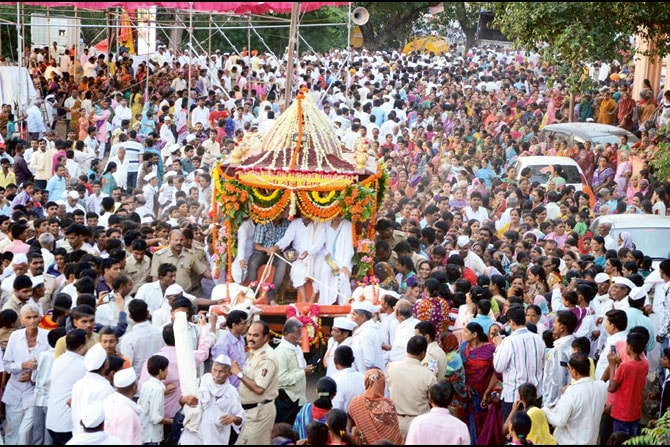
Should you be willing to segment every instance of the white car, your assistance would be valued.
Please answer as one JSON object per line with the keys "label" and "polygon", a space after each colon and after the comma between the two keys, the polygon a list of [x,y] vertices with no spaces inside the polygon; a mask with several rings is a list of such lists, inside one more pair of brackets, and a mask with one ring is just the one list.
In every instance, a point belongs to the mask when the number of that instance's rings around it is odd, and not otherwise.
{"label": "white car", "polygon": [[513,165],[516,169],[517,181],[520,179],[522,170],[527,167],[530,168],[530,183],[538,181],[541,185],[546,186],[550,174],[549,170],[549,166],[554,165],[558,165],[562,167],[564,177],[566,181],[566,185],[573,185],[576,191],[581,191],[583,188],[583,184],[588,184],[581,168],[576,161],[569,157],[553,156],[523,156],[517,158]]}
{"label": "white car", "polygon": [[624,231],[630,233],[631,237],[636,249],[641,250],[644,255],[651,257],[653,262],[652,266],[656,268],[662,259],[670,258],[670,217],[645,214],[614,214],[612,215],[600,216],[593,220],[590,229],[594,235],[598,235],[598,225],[603,222],[607,222],[613,224],[609,234],[617,241],[620,233]]}

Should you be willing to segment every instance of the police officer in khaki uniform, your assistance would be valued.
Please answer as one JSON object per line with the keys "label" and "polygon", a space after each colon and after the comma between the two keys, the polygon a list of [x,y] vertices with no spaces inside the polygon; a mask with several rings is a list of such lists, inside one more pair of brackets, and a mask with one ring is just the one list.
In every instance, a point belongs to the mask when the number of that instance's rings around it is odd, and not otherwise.
{"label": "police officer in khaki uniform", "polygon": [[[204,248],[204,245],[194,239],[194,231],[190,228],[181,230],[184,237],[183,246],[188,249],[196,256],[196,261],[207,266],[208,263]],[[197,296],[201,294],[201,279],[193,270],[191,279],[194,287],[191,293]],[[209,288],[210,291],[214,284],[212,283]]]}
{"label": "police officer in khaki uniform", "polygon": [[386,378],[390,396],[396,407],[400,431],[405,439],[410,423],[415,417],[430,412],[429,395],[429,388],[437,382],[435,374],[421,364],[427,352],[428,342],[424,337],[415,335],[408,340],[406,349],[407,354],[404,360],[389,362],[386,367]]}
{"label": "police officer in khaki uniform", "polygon": [[211,272],[207,264],[202,263],[194,253],[183,245],[184,238],[181,230],[172,230],[168,241],[169,246],[156,252],[153,257],[151,263],[151,276],[155,282],[158,278],[158,268],[161,263],[171,263],[177,267],[177,273],[176,282],[182,286],[186,292],[191,293],[195,289],[199,288],[199,284],[193,284],[192,275],[199,277],[212,278]]}
{"label": "police officer in khaki uniform", "polygon": [[247,334],[247,343],[249,348],[243,372],[236,361],[232,361],[231,373],[236,375],[240,380],[239,393],[243,408],[246,412],[246,420],[238,439],[235,445],[269,445],[271,441],[271,432],[275,422],[276,410],[274,401],[278,394],[278,377],[279,373],[274,351],[269,344],[269,325],[263,321],[255,321],[249,328]]}
{"label": "police officer in khaki uniform", "polygon": [[139,239],[134,239],[130,247],[130,252],[127,256],[125,266],[122,272],[130,277],[133,284],[133,288],[130,295],[135,296],[140,286],[148,282],[151,282],[150,276],[151,264],[151,259],[146,254],[147,245],[145,240]]}

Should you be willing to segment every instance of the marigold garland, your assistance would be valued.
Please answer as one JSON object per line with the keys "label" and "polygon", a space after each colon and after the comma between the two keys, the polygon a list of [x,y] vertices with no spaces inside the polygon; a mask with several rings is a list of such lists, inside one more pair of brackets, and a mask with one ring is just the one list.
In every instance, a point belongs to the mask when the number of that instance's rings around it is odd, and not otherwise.
{"label": "marigold garland", "polygon": [[250,209],[250,216],[255,223],[266,223],[272,221],[280,215],[289,203],[291,196],[291,190],[284,190],[281,197],[276,204],[270,207],[264,207],[251,202]]}
{"label": "marigold garland", "polygon": [[334,190],[328,193],[325,197],[322,197],[319,191],[311,191],[307,194],[309,194],[311,200],[321,205],[328,205],[332,203],[337,197],[337,192]]}
{"label": "marigold garland", "polygon": [[311,194],[305,191],[296,191],[297,204],[301,211],[306,214],[310,218],[318,222],[330,220],[341,213],[342,209],[338,201],[334,201],[331,205],[323,206],[317,203],[313,202]]}
{"label": "marigold garland", "polygon": [[270,194],[263,194],[262,189],[267,189],[265,188],[251,187],[250,189],[254,199],[254,203],[256,203],[265,207],[270,207],[274,205],[281,198],[281,194],[282,190],[278,188],[271,191]]}

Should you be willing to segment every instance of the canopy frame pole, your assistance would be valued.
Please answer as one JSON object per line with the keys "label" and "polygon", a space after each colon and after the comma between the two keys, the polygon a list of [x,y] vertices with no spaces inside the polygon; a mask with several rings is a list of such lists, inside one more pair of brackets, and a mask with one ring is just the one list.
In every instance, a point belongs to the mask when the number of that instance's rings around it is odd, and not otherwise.
{"label": "canopy frame pole", "polygon": [[21,20],[21,3],[17,1],[17,36],[18,58],[18,68],[19,72],[18,87],[18,100],[16,104],[16,118],[17,118],[19,134],[22,135],[23,127],[22,125],[23,121],[22,117],[23,85],[23,44]]}
{"label": "canopy frame pole", "polygon": [[291,25],[289,33],[289,39],[286,75],[287,75],[285,92],[284,105],[285,105],[284,110],[288,109],[292,97],[293,83],[293,78],[294,72],[293,68],[294,62],[294,52],[296,41],[297,27],[298,15],[300,11],[301,2],[294,2],[293,4],[291,16]]}
{"label": "canopy frame pole", "polygon": [[193,2],[189,2],[189,25],[188,29],[189,33],[189,47],[190,55],[189,59],[188,82],[188,87],[187,110],[187,127],[189,130],[189,134],[192,129],[191,122],[191,108],[189,102],[191,99],[192,79],[193,71],[193,53],[192,38],[193,30],[192,26],[193,10]]}

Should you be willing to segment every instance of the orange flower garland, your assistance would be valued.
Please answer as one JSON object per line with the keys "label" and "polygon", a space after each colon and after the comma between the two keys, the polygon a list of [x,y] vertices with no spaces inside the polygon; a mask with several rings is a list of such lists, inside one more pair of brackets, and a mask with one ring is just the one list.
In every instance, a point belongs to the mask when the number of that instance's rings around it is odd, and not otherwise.
{"label": "orange flower garland", "polygon": [[302,107],[302,102],[305,96],[307,89],[301,89],[296,96],[297,105],[298,127],[298,132],[296,144],[293,155],[290,162],[289,168],[290,170],[294,169],[297,162],[297,158],[299,153],[302,148],[303,126],[304,121]]}
{"label": "orange flower garland", "polygon": [[310,218],[316,221],[326,221],[331,219],[341,213],[342,209],[340,202],[336,200],[332,203],[328,205],[321,205],[314,201],[310,193],[306,191],[297,191],[296,194],[297,202],[299,209]]}
{"label": "orange flower garland", "polygon": [[266,208],[256,204],[252,203],[250,207],[250,215],[253,221],[257,223],[266,223],[271,221],[278,217],[288,204],[291,197],[291,191],[287,189],[282,192],[282,197],[278,200],[276,204],[270,207]]}

